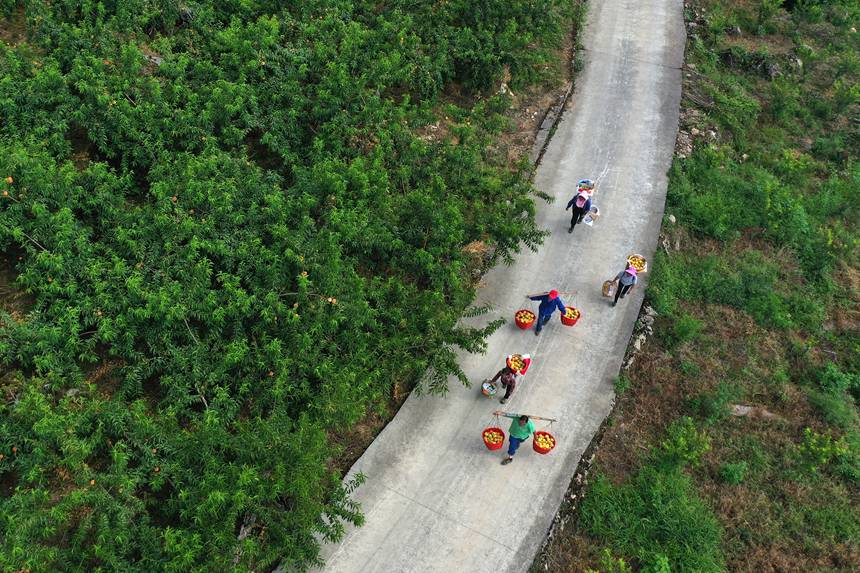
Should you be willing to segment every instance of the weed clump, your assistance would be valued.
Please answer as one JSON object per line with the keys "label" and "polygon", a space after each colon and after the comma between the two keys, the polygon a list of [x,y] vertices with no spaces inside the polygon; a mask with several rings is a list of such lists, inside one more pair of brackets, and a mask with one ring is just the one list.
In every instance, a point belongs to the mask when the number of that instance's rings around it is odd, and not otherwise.
{"label": "weed clump", "polygon": [[727,463],[722,465],[719,470],[719,476],[722,482],[731,485],[738,485],[744,481],[748,468],[748,464],[744,461],[733,463]]}
{"label": "weed clump", "polygon": [[581,507],[581,522],[587,532],[605,541],[617,554],[634,556],[643,568],[654,568],[668,560],[673,571],[680,573],[715,573],[725,569],[721,548],[721,529],[712,511],[697,495],[690,479],[678,468],[668,469],[647,464],[623,483],[616,485],[600,474],[590,486],[590,490]]}

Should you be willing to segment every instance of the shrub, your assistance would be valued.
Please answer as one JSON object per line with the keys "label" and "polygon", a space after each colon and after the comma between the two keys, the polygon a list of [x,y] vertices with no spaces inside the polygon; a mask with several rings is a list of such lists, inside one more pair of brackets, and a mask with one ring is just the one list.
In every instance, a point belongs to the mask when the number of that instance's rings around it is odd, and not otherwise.
{"label": "shrub", "polygon": [[822,158],[834,161],[842,161],[847,157],[846,148],[846,143],[844,139],[840,134],[830,136],[818,137],[813,144],[812,149],[813,153]]}
{"label": "shrub", "polygon": [[848,482],[853,487],[860,485],[860,431],[854,430],[846,432],[845,439],[847,447],[847,452],[839,457],[836,461],[834,470]]}
{"label": "shrub", "polygon": [[722,465],[719,470],[719,476],[722,482],[731,485],[738,485],[744,481],[748,467],[747,463],[743,461],[733,463],[727,463]]}
{"label": "shrub", "polygon": [[800,86],[797,82],[790,79],[779,79],[771,83],[771,99],[769,111],[772,117],[777,120],[784,122],[793,120],[796,115],[802,112],[802,92]]}
{"label": "shrub", "polygon": [[849,448],[845,438],[834,439],[831,434],[820,434],[806,427],[802,444],[797,449],[798,459],[803,470],[812,474],[817,474],[822,467],[826,466],[832,461],[848,454]]}
{"label": "shrub", "polygon": [[767,383],[778,387],[783,387],[791,382],[791,377],[786,366],[783,364],[778,364],[773,370],[770,377],[767,381]]}
{"label": "shrub", "polygon": [[670,424],[667,431],[668,437],[661,442],[660,459],[678,466],[689,465],[697,466],[700,462],[700,457],[710,450],[710,440],[707,434],[697,429],[692,418],[686,416]]}
{"label": "shrub", "polygon": [[758,0],[757,7],[757,25],[763,30],[770,30],[769,24],[771,20],[778,12],[781,8],[784,0]]}
{"label": "shrub", "polygon": [[672,323],[671,331],[669,335],[665,337],[669,348],[673,348],[694,340],[698,337],[704,328],[703,322],[685,313],[680,316],[673,318]]}
{"label": "shrub", "polygon": [[645,565],[642,570],[643,573],[671,573],[671,569],[668,557],[664,555],[656,555],[651,562]]}
{"label": "shrub", "polygon": [[843,372],[837,365],[832,362],[827,362],[824,366],[818,373],[818,385],[826,392],[838,393],[845,392],[857,393],[860,392],[860,375]]}
{"label": "shrub", "polygon": [[623,558],[615,558],[608,549],[604,549],[601,555],[600,562],[600,570],[593,570],[589,569],[586,573],[632,573],[632,570]]}
{"label": "shrub", "polygon": [[[632,569],[624,559],[613,557],[609,549],[605,549],[601,555],[599,570],[593,570],[589,569],[586,573],[632,573]],[[667,556],[657,554],[650,562],[644,564],[641,569],[642,573],[671,573],[671,568]]]}
{"label": "shrub", "polygon": [[761,107],[756,98],[743,86],[736,80],[726,76],[719,78],[719,83],[711,87],[711,94],[715,101],[713,117],[723,129],[729,131],[737,141],[745,141],[747,130],[753,127],[760,111]]}

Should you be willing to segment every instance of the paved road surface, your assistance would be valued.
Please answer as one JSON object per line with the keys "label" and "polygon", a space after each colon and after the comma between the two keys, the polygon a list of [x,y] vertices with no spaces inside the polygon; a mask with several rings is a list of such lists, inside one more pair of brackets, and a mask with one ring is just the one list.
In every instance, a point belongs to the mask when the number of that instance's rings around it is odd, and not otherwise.
{"label": "paved road surface", "polygon": [[[365,473],[369,480],[355,494],[367,517],[365,526],[350,530],[342,543],[323,548],[329,573],[457,572],[524,572],[530,566],[562,499],[580,457],[612,405],[613,385],[644,294],[641,287],[614,309],[600,295],[601,282],[621,270],[625,256],[633,251],[653,255],[663,212],[667,178],[677,127],[684,40],[682,0],[592,0],[585,30],[586,62],[570,107],[553,138],[535,178],[537,187],[555,197],[555,204],[539,206],[538,222],[553,233],[538,253],[524,252],[512,267],[497,267],[486,276],[478,300],[496,305],[491,317],[506,316],[510,322],[491,338],[486,355],[461,355],[462,368],[476,382],[496,372],[509,352],[531,353],[535,362],[507,406],[509,410],[559,418],[552,430],[560,444],[548,457],[535,454],[526,442],[511,465],[501,466],[502,452],[488,452],[479,437],[499,402],[481,396],[478,385],[466,390],[454,379],[448,398],[412,397],[351,470]],[[514,327],[513,311],[525,305],[524,293],[551,289],[579,292],[573,301],[584,316],[574,328],[562,327],[556,314],[539,338]],[[565,231],[569,220],[564,207],[577,180],[586,177],[599,181],[595,201],[604,215],[592,229],[579,224],[571,236]]]}

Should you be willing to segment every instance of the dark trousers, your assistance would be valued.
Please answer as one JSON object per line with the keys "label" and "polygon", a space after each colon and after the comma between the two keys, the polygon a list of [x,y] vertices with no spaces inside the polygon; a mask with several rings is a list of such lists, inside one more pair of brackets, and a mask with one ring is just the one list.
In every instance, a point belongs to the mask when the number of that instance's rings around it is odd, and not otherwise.
{"label": "dark trousers", "polygon": [[539,315],[536,322],[536,332],[540,332],[545,324],[549,321],[552,315],[548,314],[546,315]]}
{"label": "dark trousers", "polygon": [[503,383],[502,385],[505,387],[506,391],[504,396],[503,399],[507,400],[512,394],[515,388],[515,384],[506,385]]}
{"label": "dark trousers", "polygon": [[616,292],[614,301],[616,304],[619,298],[623,298],[632,287],[632,284],[628,285],[622,285],[619,280]]}
{"label": "dark trousers", "polygon": [[572,210],[572,216],[570,226],[571,230],[578,223],[582,221],[582,219],[585,215],[587,213],[583,206],[583,208],[574,206],[571,210]]}

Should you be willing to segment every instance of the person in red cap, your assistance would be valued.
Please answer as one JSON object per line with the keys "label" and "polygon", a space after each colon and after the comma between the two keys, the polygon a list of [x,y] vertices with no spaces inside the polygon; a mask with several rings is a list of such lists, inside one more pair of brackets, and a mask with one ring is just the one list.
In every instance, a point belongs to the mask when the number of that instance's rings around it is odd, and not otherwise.
{"label": "person in red cap", "polygon": [[613,282],[617,283],[615,298],[612,304],[613,308],[617,303],[620,297],[622,300],[635,286],[637,282],[637,270],[633,266],[628,264],[627,267],[616,276]]}
{"label": "person in red cap", "polygon": [[539,335],[542,328],[550,319],[555,310],[565,313],[565,307],[556,290],[552,290],[546,293],[532,296],[527,294],[527,298],[534,301],[540,301],[538,312],[538,316],[535,329],[535,336]]}

